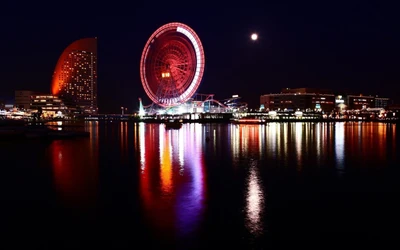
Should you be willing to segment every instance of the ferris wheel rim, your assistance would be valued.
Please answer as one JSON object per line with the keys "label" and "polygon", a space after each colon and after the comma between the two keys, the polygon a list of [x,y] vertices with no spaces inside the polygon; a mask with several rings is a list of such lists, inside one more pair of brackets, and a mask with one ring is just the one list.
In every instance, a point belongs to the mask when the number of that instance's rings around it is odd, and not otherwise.
{"label": "ferris wheel rim", "polygon": [[[197,34],[188,26],[182,23],[176,22],[168,23],[160,27],[151,35],[146,44],[142,53],[140,65],[140,76],[145,92],[152,101],[157,104],[164,107],[171,106],[175,106],[185,102],[193,96],[198,88],[202,79],[204,72],[205,59],[203,46]],[[194,62],[195,65],[189,73],[193,76],[187,85],[188,81],[184,83],[185,85],[184,91],[177,96],[171,97],[158,96],[152,88],[147,75],[153,73],[150,69],[146,68],[148,56],[149,53],[155,53],[152,49],[152,43],[158,38],[159,38],[168,31],[171,32],[176,32],[184,36],[190,44],[192,46],[186,48],[186,53],[190,52],[195,55],[195,58],[189,58]]]}

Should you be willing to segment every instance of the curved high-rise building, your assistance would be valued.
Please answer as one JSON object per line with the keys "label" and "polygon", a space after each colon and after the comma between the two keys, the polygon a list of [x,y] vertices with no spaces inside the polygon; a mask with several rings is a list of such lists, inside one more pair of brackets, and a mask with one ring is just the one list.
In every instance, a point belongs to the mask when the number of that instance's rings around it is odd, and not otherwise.
{"label": "curved high-rise building", "polygon": [[66,102],[75,104],[83,113],[89,114],[98,112],[97,102],[97,38],[85,38],[76,41],[69,45],[63,52],[58,60],[53,76],[51,90],[52,94],[59,97]]}

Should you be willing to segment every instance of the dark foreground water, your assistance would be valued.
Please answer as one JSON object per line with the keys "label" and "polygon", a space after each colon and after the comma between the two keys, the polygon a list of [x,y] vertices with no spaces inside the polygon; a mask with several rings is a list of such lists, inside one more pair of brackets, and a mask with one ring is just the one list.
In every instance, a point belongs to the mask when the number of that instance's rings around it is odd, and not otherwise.
{"label": "dark foreground water", "polygon": [[27,249],[49,247],[54,249],[83,247],[96,248],[141,248],[137,241],[144,241],[144,248],[159,246],[184,249],[207,248],[222,246],[261,249],[272,239],[332,240],[341,239],[397,239],[399,234],[400,212],[399,195],[400,187],[399,132],[395,125],[372,123],[271,123],[267,125],[186,124],[179,130],[166,130],[162,124],[107,123],[87,122],[85,129],[91,132],[91,138],[72,139],[45,143],[36,141],[16,142],[0,142],[0,223],[2,244],[11,243],[14,249],[23,244]]}

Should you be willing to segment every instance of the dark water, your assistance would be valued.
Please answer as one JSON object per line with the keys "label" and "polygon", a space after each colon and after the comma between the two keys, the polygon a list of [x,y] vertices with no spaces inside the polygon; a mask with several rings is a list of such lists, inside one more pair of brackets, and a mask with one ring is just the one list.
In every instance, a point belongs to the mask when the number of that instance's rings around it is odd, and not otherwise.
{"label": "dark water", "polygon": [[73,248],[87,246],[91,248],[139,248],[138,241],[145,241],[146,247],[161,247],[187,249],[216,247],[216,245],[256,249],[263,249],[267,242],[274,239],[330,240],[343,239],[398,239],[400,214],[399,195],[400,187],[399,132],[395,125],[371,123],[271,123],[267,125],[186,124],[179,130],[165,130],[163,124],[106,123],[88,122],[84,130],[91,131],[91,137],[58,141],[47,143],[35,141],[19,142],[0,142],[1,237],[16,247],[22,245],[32,248],[50,247],[57,249],[62,247]]}

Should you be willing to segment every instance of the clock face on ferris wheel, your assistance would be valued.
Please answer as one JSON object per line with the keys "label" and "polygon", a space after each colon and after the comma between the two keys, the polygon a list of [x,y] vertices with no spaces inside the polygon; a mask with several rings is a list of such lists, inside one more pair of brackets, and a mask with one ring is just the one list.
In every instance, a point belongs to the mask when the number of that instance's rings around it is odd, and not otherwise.
{"label": "clock face on ferris wheel", "polygon": [[153,33],[146,43],[141,59],[140,68],[141,81],[145,91],[148,96],[154,103],[164,107],[172,107],[184,103],[194,95],[200,84],[204,71],[204,66],[205,62],[203,46],[197,34],[189,27],[184,24],[175,22],[163,25]]}

